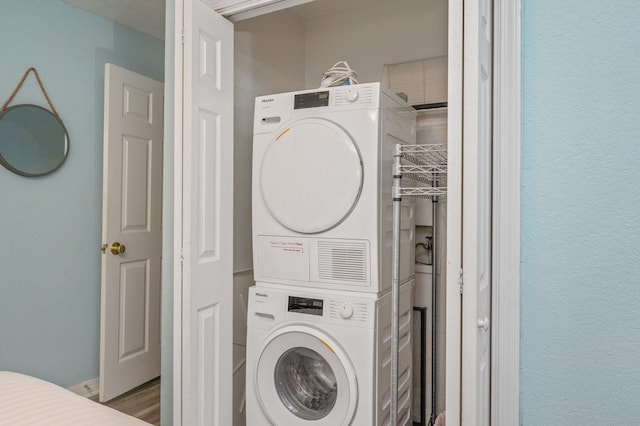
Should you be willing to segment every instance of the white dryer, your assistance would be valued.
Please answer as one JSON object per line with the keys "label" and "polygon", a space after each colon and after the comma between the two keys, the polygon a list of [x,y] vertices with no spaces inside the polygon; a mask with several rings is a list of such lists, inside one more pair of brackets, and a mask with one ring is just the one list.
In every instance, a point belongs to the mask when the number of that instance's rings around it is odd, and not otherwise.
{"label": "white dryer", "polygon": [[[254,271],[256,281],[289,285],[379,293],[387,291],[391,285],[392,233],[392,184],[393,146],[397,143],[415,144],[415,113],[413,109],[378,83],[369,83],[256,97],[254,122],[252,220]],[[409,200],[403,205],[401,252],[401,283],[413,276],[414,230],[413,205]]]}
{"label": "white dryer", "polygon": [[[247,424],[253,426],[279,425],[298,426],[333,426],[348,425],[361,426],[388,425],[390,420],[391,368],[391,293],[379,297],[373,294],[303,289],[288,287],[272,287],[263,284],[249,289],[247,348],[246,401]],[[400,287],[400,318],[398,402],[400,425],[411,424],[412,378],[411,324],[412,312],[412,280]]]}

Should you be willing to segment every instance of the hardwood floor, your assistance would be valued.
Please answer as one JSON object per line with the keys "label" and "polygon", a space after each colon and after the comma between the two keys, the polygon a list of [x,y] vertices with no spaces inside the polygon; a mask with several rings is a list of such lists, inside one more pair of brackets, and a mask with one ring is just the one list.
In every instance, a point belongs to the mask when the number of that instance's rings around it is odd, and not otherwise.
{"label": "hardwood floor", "polygon": [[[130,415],[157,426],[160,426],[160,378],[157,378],[130,391],[104,404],[114,409]],[[97,400],[97,396],[91,399]]]}

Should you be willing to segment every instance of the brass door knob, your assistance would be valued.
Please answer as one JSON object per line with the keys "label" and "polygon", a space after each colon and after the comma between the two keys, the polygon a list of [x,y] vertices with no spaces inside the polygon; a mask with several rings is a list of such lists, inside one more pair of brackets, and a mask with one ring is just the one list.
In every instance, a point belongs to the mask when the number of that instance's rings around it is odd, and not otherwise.
{"label": "brass door knob", "polygon": [[126,249],[125,245],[123,245],[118,242],[113,242],[110,248],[111,253],[114,255],[118,255],[124,253]]}

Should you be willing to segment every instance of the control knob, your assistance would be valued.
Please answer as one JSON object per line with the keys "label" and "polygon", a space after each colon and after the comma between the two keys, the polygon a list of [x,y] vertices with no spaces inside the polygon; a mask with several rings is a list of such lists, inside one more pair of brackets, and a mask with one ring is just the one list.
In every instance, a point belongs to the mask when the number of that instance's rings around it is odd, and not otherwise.
{"label": "control knob", "polygon": [[345,98],[350,102],[354,102],[358,99],[359,95],[359,93],[357,89],[352,87],[349,87],[346,92],[345,94]]}
{"label": "control knob", "polygon": [[352,317],[354,313],[354,309],[352,305],[349,303],[343,303],[340,308],[340,314],[344,319],[348,319]]}

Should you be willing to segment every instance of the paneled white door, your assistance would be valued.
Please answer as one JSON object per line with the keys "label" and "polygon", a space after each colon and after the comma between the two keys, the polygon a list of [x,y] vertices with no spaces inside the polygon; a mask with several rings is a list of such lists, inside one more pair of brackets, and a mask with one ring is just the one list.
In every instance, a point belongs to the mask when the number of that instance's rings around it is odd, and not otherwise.
{"label": "paneled white door", "polygon": [[232,424],[233,324],[233,101],[234,92],[233,71],[233,25],[216,13],[201,0],[183,0],[184,36],[182,78],[182,140],[181,164],[176,164],[176,174],[181,173],[182,183],[176,194],[176,202],[181,203],[181,234],[180,249],[182,254],[181,295],[181,351],[179,368],[181,372],[180,401],[182,425],[214,425],[227,426]]}
{"label": "paneled white door", "polygon": [[103,205],[101,301],[100,369],[99,400],[105,402],[160,375],[161,225],[163,114],[163,84],[154,80],[107,63],[105,69],[103,189]]}
{"label": "paneled white door", "polygon": [[492,0],[464,0],[463,129],[463,162],[462,257],[463,283],[462,306],[462,369],[461,422],[462,426],[486,426],[490,425],[491,306],[492,192],[492,95]]}

